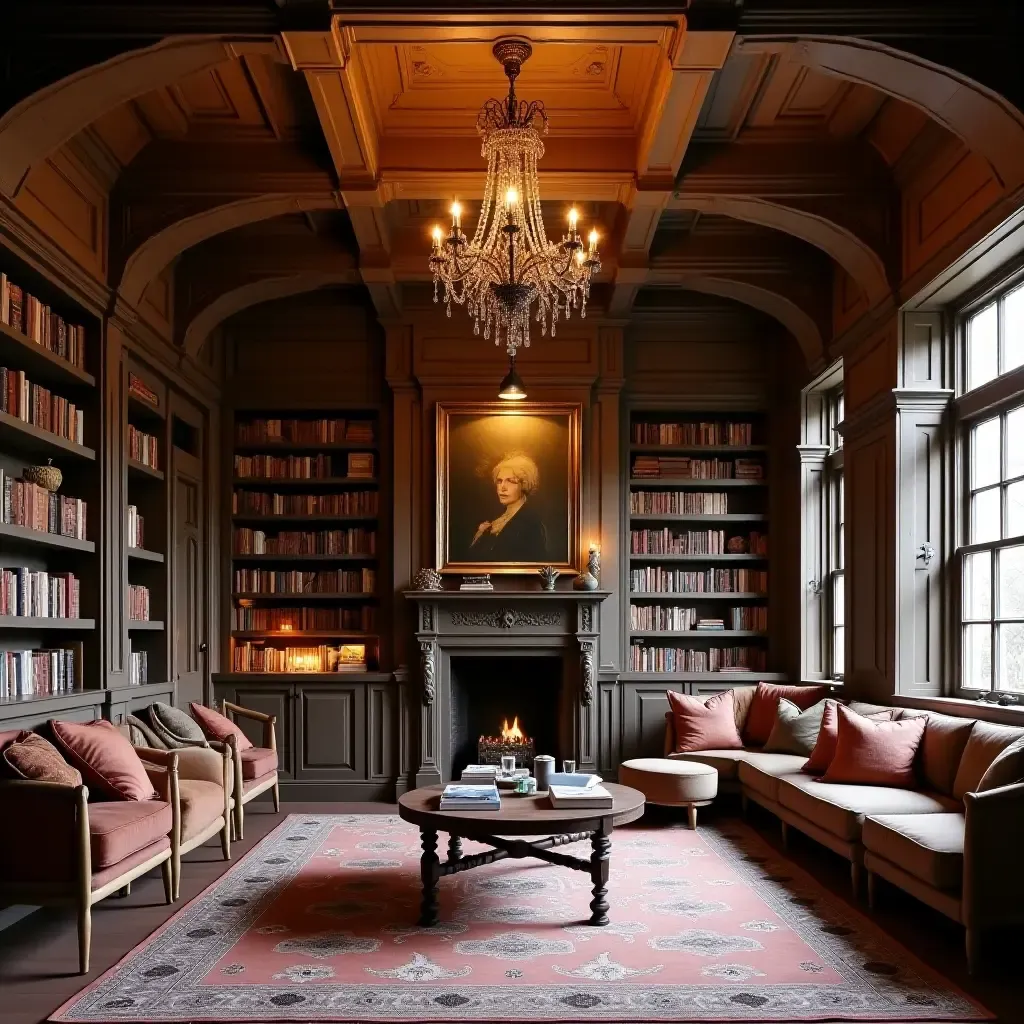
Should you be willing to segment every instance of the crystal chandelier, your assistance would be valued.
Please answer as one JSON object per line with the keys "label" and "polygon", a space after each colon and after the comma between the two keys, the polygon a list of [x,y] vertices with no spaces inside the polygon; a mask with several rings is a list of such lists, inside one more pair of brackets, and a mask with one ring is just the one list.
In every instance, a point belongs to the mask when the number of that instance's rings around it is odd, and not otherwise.
{"label": "crystal chandelier", "polygon": [[510,81],[506,100],[488,99],[477,118],[477,129],[482,138],[482,155],[487,159],[487,175],[480,215],[471,241],[462,231],[460,203],[451,204],[452,225],[446,238],[436,225],[429,264],[434,283],[434,302],[440,301],[440,284],[449,317],[452,302],[466,306],[474,322],[474,332],[505,346],[513,359],[518,348],[530,346],[530,314],[536,302],[535,321],[541,324],[541,334],[555,335],[559,316],[569,317],[576,307],[584,318],[591,278],[601,267],[597,231],[590,231],[586,252],[577,229],[577,210],[568,211],[568,231],[557,244],[548,240],[542,218],[537,165],[545,150],[540,136],[548,130],[543,103],[517,100],[514,83],[533,48],[522,38],[497,41],[492,51]]}

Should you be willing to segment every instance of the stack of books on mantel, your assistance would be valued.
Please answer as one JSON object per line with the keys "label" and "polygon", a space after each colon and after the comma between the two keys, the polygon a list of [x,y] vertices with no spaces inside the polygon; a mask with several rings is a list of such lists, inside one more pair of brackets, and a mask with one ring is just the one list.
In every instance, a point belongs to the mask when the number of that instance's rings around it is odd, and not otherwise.
{"label": "stack of books on mantel", "polygon": [[555,773],[549,784],[549,795],[553,809],[610,809],[613,805],[613,798],[611,792],[601,785],[602,780],[600,776],[589,774],[580,774],[570,775],[563,773]]}
{"label": "stack of books on mantel", "polygon": [[699,618],[694,627],[696,631],[720,631],[725,629],[725,624],[723,619],[717,618]]}
{"label": "stack of books on mantel", "polygon": [[464,576],[459,590],[466,591],[493,591],[493,587],[489,574]]}
{"label": "stack of books on mantel", "polygon": [[451,783],[445,787],[440,800],[440,810],[499,810],[501,803],[500,796],[496,785],[492,783],[484,785],[469,785],[461,783]]}

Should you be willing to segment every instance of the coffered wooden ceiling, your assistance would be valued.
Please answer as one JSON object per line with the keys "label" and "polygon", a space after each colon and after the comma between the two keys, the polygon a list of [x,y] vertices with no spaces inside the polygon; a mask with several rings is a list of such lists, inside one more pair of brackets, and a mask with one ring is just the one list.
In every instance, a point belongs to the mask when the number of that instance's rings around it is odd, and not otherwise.
{"label": "coffered wooden ceiling", "polygon": [[[423,5],[381,3],[357,8],[320,0],[281,0],[281,17],[240,1],[215,16],[248,28],[189,36],[165,32],[90,72],[89,88],[56,85],[0,117],[0,192],[37,221],[46,219],[47,194],[84,167],[96,196],[73,181],[109,229],[79,231],[118,300],[136,308],[154,281],[176,278],[172,335],[180,345],[198,346],[211,325],[259,296],[261,280],[278,295],[331,283],[365,288],[381,317],[394,319],[427,279],[428,232],[458,196],[472,228],[486,173],[475,125],[480,106],[508,86],[490,48],[499,37],[524,35],[534,47],[516,86],[521,98],[543,100],[551,121],[540,173],[548,235],[558,237],[570,202],[600,231],[604,269],[593,294],[600,313],[626,318],[640,295],[648,308],[672,309],[666,291],[683,289],[744,303],[772,316],[797,337],[809,362],[819,359],[840,323],[894,301],[937,244],[1024,183],[1024,120],[1016,109],[944,68],[897,49],[914,37],[909,15],[848,10],[874,29],[860,38],[790,33],[793,14],[768,16],[768,6],[701,0],[601,8],[452,3],[442,14]],[[938,36],[917,49],[950,60],[963,14],[946,13]]]}

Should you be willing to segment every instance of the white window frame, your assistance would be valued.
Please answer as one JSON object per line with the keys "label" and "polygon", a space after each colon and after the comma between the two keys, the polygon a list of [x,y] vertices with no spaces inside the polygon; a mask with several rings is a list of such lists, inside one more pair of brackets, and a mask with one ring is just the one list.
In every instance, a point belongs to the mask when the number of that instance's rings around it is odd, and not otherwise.
{"label": "white window frame", "polygon": [[[825,569],[825,645],[828,678],[836,682],[843,682],[845,669],[845,563],[845,509],[844,458],[842,432],[844,396],[842,382],[825,393],[826,434],[829,452],[825,460],[825,519],[823,565]],[[838,621],[837,608],[842,607],[842,621]],[[843,599],[836,600],[840,593]]]}

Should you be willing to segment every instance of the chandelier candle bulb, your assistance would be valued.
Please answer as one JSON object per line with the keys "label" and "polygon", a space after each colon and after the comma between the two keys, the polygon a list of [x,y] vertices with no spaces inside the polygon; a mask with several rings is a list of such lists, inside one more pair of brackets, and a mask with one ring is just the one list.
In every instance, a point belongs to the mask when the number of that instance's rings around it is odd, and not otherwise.
{"label": "chandelier candle bulb", "polygon": [[461,214],[462,210],[461,205],[458,201],[454,201],[451,206],[450,210],[452,217],[452,225],[453,229],[461,229]]}

